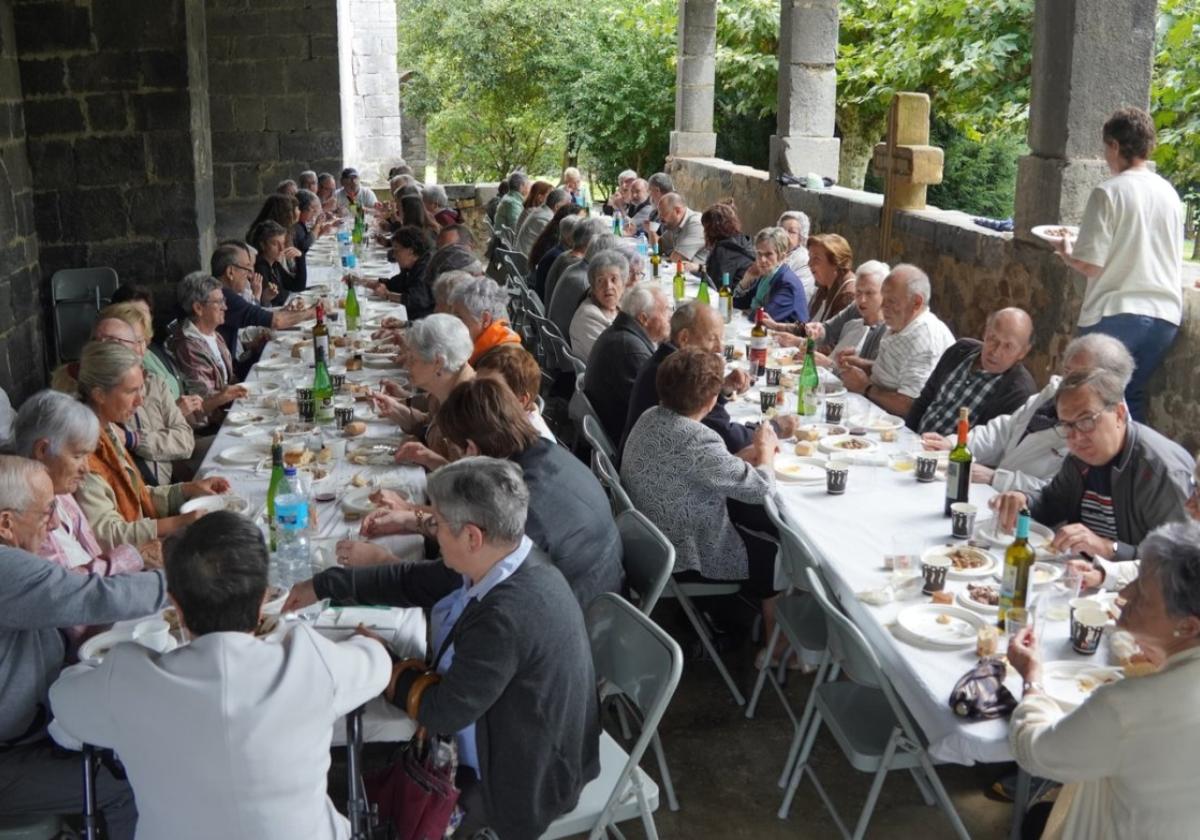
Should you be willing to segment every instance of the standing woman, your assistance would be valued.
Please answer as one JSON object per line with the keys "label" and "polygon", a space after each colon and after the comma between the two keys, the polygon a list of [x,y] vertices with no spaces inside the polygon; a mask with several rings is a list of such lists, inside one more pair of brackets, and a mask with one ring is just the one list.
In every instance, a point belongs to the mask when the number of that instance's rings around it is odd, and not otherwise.
{"label": "standing woman", "polygon": [[1177,335],[1182,316],[1183,207],[1173,185],[1149,169],[1146,161],[1155,148],[1156,138],[1152,117],[1138,108],[1124,108],[1114,113],[1103,126],[1104,157],[1113,176],[1092,191],[1085,209],[1077,241],[1072,246],[1069,237],[1058,241],[1057,250],[1064,262],[1087,278],[1079,322],[1079,333],[1100,332],[1121,340],[1134,358],[1136,368],[1124,394],[1134,421],[1146,422],[1147,386]]}

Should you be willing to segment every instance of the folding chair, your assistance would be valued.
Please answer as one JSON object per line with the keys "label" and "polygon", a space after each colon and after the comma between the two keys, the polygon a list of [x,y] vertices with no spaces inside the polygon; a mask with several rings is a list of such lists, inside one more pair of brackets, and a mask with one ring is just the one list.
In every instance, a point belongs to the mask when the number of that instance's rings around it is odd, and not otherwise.
{"label": "folding chair", "polygon": [[610,462],[616,462],[616,449],[610,439],[601,426],[589,401],[588,404],[589,412],[582,417],[581,430],[583,436],[591,447],[593,451],[598,449],[603,452]]}
{"label": "folding chair", "polygon": [[100,761],[98,753],[92,745],[82,744],[83,775],[83,828],[85,840],[96,840],[100,837],[98,822],[99,813],[96,802],[96,794],[95,781]]}
{"label": "folding chair", "polygon": [[[869,643],[851,620],[832,603],[814,567],[804,569],[808,590],[826,616],[830,654],[848,680],[828,681],[814,686],[816,712],[788,788],[785,805],[789,804],[802,775],[807,772],[843,837],[863,838],[888,771],[907,768],[927,805],[938,804],[944,810],[958,837],[969,840],[969,835],[938,776],[919,731],[892,686]],[[814,741],[824,722],[853,768],[875,776],[852,836],[808,762]]]}
{"label": "folding chair", "polygon": [[361,706],[346,715],[346,748],[348,785],[347,812],[351,827],[351,840],[373,840],[387,836],[387,827],[380,824],[377,807],[369,802],[366,794],[361,763],[363,739],[362,718],[365,707]]}
{"label": "folding chair", "polygon": [[529,273],[530,269],[526,255],[513,248],[499,250],[499,254],[502,260],[506,261],[510,270],[518,276],[523,278]]}
{"label": "folding chair", "polygon": [[586,612],[596,676],[640,711],[643,727],[631,750],[627,754],[612,737],[602,731],[600,749],[601,774],[583,789],[576,809],[554,821],[541,838],[547,840],[587,832],[588,840],[607,837],[610,825],[640,817],[648,840],[659,838],[652,815],[658,804],[658,785],[637,765],[650,744],[679,681],[682,669],[682,651],[670,636],[620,596],[604,592],[590,604]]}
{"label": "folding chair", "polygon": [[625,511],[634,510],[634,506],[620,483],[617,471],[611,461],[601,450],[593,448],[591,462],[593,471],[608,494],[615,515],[619,515]]}
{"label": "folding chair", "polygon": [[115,270],[108,267],[89,267],[74,269],[63,269],[55,272],[51,279],[52,302],[54,317],[55,347],[59,362],[77,359],[82,348],[89,338],[99,310],[108,303],[120,282]]}

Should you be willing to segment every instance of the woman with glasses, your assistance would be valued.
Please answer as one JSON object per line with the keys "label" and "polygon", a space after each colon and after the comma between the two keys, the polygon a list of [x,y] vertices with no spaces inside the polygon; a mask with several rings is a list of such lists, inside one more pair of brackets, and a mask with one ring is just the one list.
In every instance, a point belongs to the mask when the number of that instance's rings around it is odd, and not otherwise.
{"label": "woman with glasses", "polygon": [[1006,531],[1013,529],[1018,511],[1027,506],[1034,519],[1057,529],[1052,545],[1054,552],[1078,555],[1095,562],[1085,575],[1085,585],[1118,589],[1138,573],[1135,561],[1138,546],[1155,527],[1186,518],[1184,506],[1189,494],[1194,462],[1185,449],[1131,418],[1123,397],[1126,381],[1110,370],[1096,369],[1070,372],[1061,382],[1057,391],[1055,432],[1065,441],[1069,454],[1057,473],[1043,489],[1000,493],[990,501]]}
{"label": "woman with glasses", "polygon": [[168,340],[168,348],[185,383],[188,393],[201,396],[200,412],[207,427],[219,424],[231,402],[246,395],[246,387],[235,384],[236,375],[231,354],[217,328],[224,322],[227,305],[221,284],[205,271],[190,273],[179,283],[177,297],[185,316],[177,321]]}

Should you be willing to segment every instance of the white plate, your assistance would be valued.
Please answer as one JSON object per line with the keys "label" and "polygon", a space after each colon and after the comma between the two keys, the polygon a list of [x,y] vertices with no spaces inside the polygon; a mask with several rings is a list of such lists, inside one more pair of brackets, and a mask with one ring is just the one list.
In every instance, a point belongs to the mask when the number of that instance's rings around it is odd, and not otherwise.
{"label": "white plate", "polygon": [[922,555],[922,562],[934,556],[948,556],[953,550],[962,549],[981,555],[985,558],[985,564],[977,568],[965,569],[954,569],[953,562],[948,572],[948,576],[953,579],[974,579],[988,576],[998,571],[1002,562],[992,553],[980,548],[971,547],[964,544],[934,546],[926,550]]}
{"label": "white plate", "polygon": [[1073,239],[1078,237],[1080,227],[1068,225],[1037,225],[1030,230],[1032,234],[1048,242],[1057,243],[1063,239],[1059,231],[1066,231],[1069,236]]}
{"label": "white plate", "polygon": [[850,417],[850,426],[861,426],[871,432],[894,431],[899,429],[905,425],[904,419],[893,415],[884,414],[871,416],[861,415]]}
{"label": "white plate", "polygon": [[300,360],[287,356],[280,356],[270,359],[260,360],[255,366],[255,370],[264,371],[281,371],[296,365],[300,364]]}
{"label": "white plate", "polygon": [[[1014,540],[1013,534],[997,533],[993,530],[995,518],[988,518],[976,522],[975,537],[983,540],[995,547],[1002,547],[1007,548]],[[1031,521],[1029,542],[1036,551],[1047,551],[1053,538],[1053,530],[1039,523]]]}
{"label": "white plate", "polygon": [[364,515],[376,509],[376,505],[368,498],[376,489],[372,487],[363,487],[351,490],[344,494],[341,500],[341,506],[348,513],[360,515]]}
{"label": "white plate", "polygon": [[278,416],[278,412],[270,409],[241,409],[228,412],[226,422],[232,425],[242,426],[242,425],[274,422]]}
{"label": "white plate", "polygon": [[[998,605],[989,605],[978,602],[970,598],[968,591],[965,588],[957,593],[956,600],[959,605],[982,614],[992,616],[998,616]],[[1000,586],[994,585],[998,592]]]}
{"label": "white plate", "polygon": [[826,423],[805,423],[798,426],[797,431],[804,430],[815,430],[819,436],[817,440],[827,437],[844,435],[848,433],[848,427],[841,425],[833,425]]}
{"label": "white plate", "polygon": [[1099,685],[1109,682],[1114,682],[1123,678],[1124,674],[1120,667],[1104,667],[1088,662],[1065,660],[1045,663],[1042,669],[1042,682],[1045,693],[1059,704],[1066,711],[1071,711],[1083,702]]}
{"label": "white plate", "polygon": [[265,446],[247,445],[242,445],[225,448],[217,456],[217,460],[222,463],[230,465],[255,465],[271,455],[269,451]]}
{"label": "white plate", "polygon": [[397,364],[393,359],[392,354],[384,354],[364,353],[363,364],[365,368],[386,369],[398,368]]}
{"label": "white plate", "polygon": [[353,440],[347,447],[347,461],[351,464],[358,466],[393,466],[395,462],[395,454],[398,449],[407,439],[396,437],[367,437]]}
{"label": "white plate", "polygon": [[1030,579],[1030,587],[1036,587],[1047,586],[1062,577],[1065,570],[1062,565],[1039,562],[1035,562]]}
{"label": "white plate", "polygon": [[280,391],[282,386],[278,383],[260,380],[253,382],[245,382],[241,383],[247,390],[248,396],[253,397],[272,395]]}
{"label": "white plate", "polygon": [[822,382],[820,387],[819,396],[826,399],[831,398],[837,398],[847,395],[847,389],[840,381]]}
{"label": "white plate", "polygon": [[[821,439],[818,443],[819,450],[832,454],[849,457],[872,452],[878,449],[878,443],[860,435],[852,435],[846,434],[829,436]],[[855,440],[863,445],[854,448],[844,448],[840,445],[847,440]]]}
{"label": "white plate", "polygon": [[774,469],[777,480],[787,483],[798,483],[803,484],[824,482],[826,477],[825,463],[822,459],[811,457],[781,454],[776,456],[774,463]]}
{"label": "white plate", "polygon": [[[897,622],[914,639],[935,647],[949,649],[975,646],[978,629],[989,622],[975,612],[957,606],[931,603],[912,606],[898,613]],[[949,619],[944,623],[937,621],[942,615]]]}
{"label": "white plate", "polygon": [[244,498],[235,494],[219,494],[197,497],[189,500],[182,505],[179,510],[179,514],[186,514],[199,510],[210,512],[226,510],[236,513],[244,513],[248,508],[248,501]]}
{"label": "white plate", "polygon": [[[117,645],[125,643],[136,644],[132,638],[132,628],[128,628],[109,630],[90,638],[81,645],[78,652],[80,662],[90,665],[99,665],[110,650]],[[177,648],[179,644],[175,637],[170,636],[166,648],[160,653],[167,653]]]}

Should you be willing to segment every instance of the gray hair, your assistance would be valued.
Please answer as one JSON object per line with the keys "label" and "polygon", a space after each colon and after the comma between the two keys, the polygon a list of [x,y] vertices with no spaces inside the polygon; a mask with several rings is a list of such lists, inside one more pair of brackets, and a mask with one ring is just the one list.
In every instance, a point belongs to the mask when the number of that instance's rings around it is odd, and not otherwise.
{"label": "gray hair", "polygon": [[237,265],[240,258],[248,252],[243,244],[226,243],[218,246],[214,251],[210,259],[210,267],[211,275],[215,278],[220,278],[224,276],[229,267]]}
{"label": "gray hair", "polygon": [[406,345],[426,363],[436,363],[440,361],[449,371],[456,372],[462,369],[473,353],[473,343],[465,324],[455,316],[447,314],[432,314],[415,322],[406,333]]}
{"label": "gray hair", "polygon": [[428,476],[426,490],[430,503],[453,533],[460,533],[467,524],[473,524],[482,530],[488,543],[503,545],[520,541],[524,533],[529,501],[529,492],[519,468],[509,460],[478,456],[460,459],[438,469]]}
{"label": "gray hair", "polygon": [[872,278],[880,285],[890,272],[891,268],[887,263],[876,260],[868,260],[857,267],[855,274],[857,279]]}
{"label": "gray hair", "polygon": [[630,287],[621,298],[618,309],[628,316],[635,319],[641,316],[651,317],[654,313],[657,307],[668,300],[664,291],[657,287],[642,283]]}
{"label": "gray hair", "polygon": [[602,250],[589,257],[587,271],[589,286],[594,287],[598,277],[602,271],[614,268],[619,270],[622,280],[626,282],[629,274],[629,261],[619,249],[612,248]]}
{"label": "gray hair", "polygon": [[460,304],[478,321],[486,312],[495,320],[507,319],[508,315],[507,308],[509,300],[508,292],[502,288],[491,278],[484,277],[480,278],[471,278],[469,282],[456,285],[450,294],[448,301],[451,305]]}
{"label": "gray hair", "polygon": [[690,298],[677,305],[670,319],[670,339],[673,343],[682,331],[693,327],[703,311],[716,311],[710,306]]}
{"label": "gray hair", "polygon": [[594,256],[602,251],[613,250],[620,248],[621,238],[609,232],[605,232],[594,235],[590,241],[584,255],[585,261],[590,261]]}
{"label": "gray hair", "polygon": [[638,176],[634,170],[630,169],[626,169],[618,174],[617,179],[619,184],[626,181],[636,180]]}
{"label": "gray hair", "polygon": [[650,176],[648,183],[651,188],[656,189],[663,194],[674,192],[674,187],[672,179],[665,172],[659,172]]}
{"label": "gray hair", "polygon": [[38,473],[45,474],[45,469],[39,462],[20,456],[4,454],[0,456],[0,510],[25,511],[33,501],[33,481]]}
{"label": "gray hair", "polygon": [[625,256],[629,265],[629,271],[631,278],[645,274],[647,260],[638,249],[637,245],[632,241],[626,239],[622,239],[617,242],[617,247]]}
{"label": "gray hair", "polygon": [[460,284],[469,283],[475,279],[475,275],[467,270],[457,269],[441,272],[433,284],[433,292],[436,302],[446,306],[450,304],[454,291]]}
{"label": "gray hair", "polygon": [[302,212],[313,206],[318,205],[320,200],[314,192],[306,189],[298,189],[296,196],[299,208]]}
{"label": "gray hair", "polygon": [[298,181],[312,180],[315,183],[318,179],[318,175],[316,171],[311,169],[299,172]]}
{"label": "gray hair", "polygon": [[789,210],[781,214],[778,219],[776,225],[781,228],[784,222],[789,220],[797,222],[800,226],[799,239],[801,245],[805,245],[810,234],[811,230],[811,223],[808,215],[801,211]]}
{"label": "gray hair", "polygon": [[394,194],[407,187],[414,186],[418,186],[419,182],[412,174],[398,174],[389,180],[389,188]]}
{"label": "gray hair", "polygon": [[190,319],[195,317],[194,308],[196,304],[205,304],[212,292],[221,288],[221,284],[207,272],[200,271],[188,273],[180,282],[177,288],[177,295],[180,306],[183,310],[186,317]]}
{"label": "gray hair", "polygon": [[421,191],[422,198],[428,201],[438,208],[444,208],[448,206],[448,198],[445,189],[439,185],[434,184],[425,186]]}
{"label": "gray hair", "polygon": [[299,186],[297,182],[293,179],[287,179],[280,181],[276,188],[276,193],[282,193],[294,189],[298,190]]}
{"label": "gray hair", "polygon": [[776,252],[781,259],[789,253],[790,247],[790,240],[786,231],[782,227],[765,227],[757,233],[754,239],[755,246],[761,243],[770,243],[774,248]]}
{"label": "gray hair", "polygon": [[672,210],[682,207],[686,207],[686,203],[681,195],[675,192],[670,192],[663,195],[660,201],[660,210],[664,208]]}
{"label": "gray hair", "polygon": [[1056,394],[1056,401],[1062,399],[1064,395],[1083,390],[1090,390],[1106,406],[1112,406],[1123,402],[1126,383],[1115,373],[1103,368],[1093,368],[1089,370],[1074,371],[1062,379]]}
{"label": "gray hair", "polygon": [[84,345],[81,353],[77,378],[79,395],[86,401],[93,388],[108,392],[117,387],[126,374],[132,369],[142,367],[142,359],[135,351],[123,345],[111,342],[91,341]]}
{"label": "gray hair", "polygon": [[33,456],[34,445],[38,440],[45,439],[52,454],[57,454],[74,445],[93,451],[98,441],[100,426],[96,414],[81,403],[67,394],[52,390],[43,390],[31,396],[22,404],[13,424],[12,437],[13,453],[28,458]]}
{"label": "gray hair", "polygon": [[1175,617],[1200,616],[1200,524],[1192,521],[1168,523],[1156,528],[1139,545],[1139,554],[1143,562],[1142,578],[1146,576],[1146,565],[1153,565],[1157,573],[1158,584],[1161,588],[1166,614]]}
{"label": "gray hair", "polygon": [[525,186],[530,183],[530,179],[527,174],[518,170],[511,173],[508,177],[507,182],[511,191],[519,191]]}
{"label": "gray hair", "polygon": [[605,219],[597,217],[589,217],[580,220],[573,229],[572,236],[572,250],[586,249],[594,238],[609,232],[609,222]]}
{"label": "gray hair", "polygon": [[1123,384],[1122,388],[1128,385],[1135,368],[1135,361],[1124,344],[1117,339],[1103,333],[1092,333],[1074,338],[1066,347],[1063,354],[1063,365],[1076,356],[1085,354],[1089,356],[1091,361],[1090,367],[1107,370],[1114,374]]}
{"label": "gray hair", "polygon": [[544,203],[547,208],[551,210],[555,210],[562,205],[570,200],[570,193],[562,187],[558,187],[551,190],[547,195]]}
{"label": "gray hair", "polygon": [[558,230],[559,242],[563,247],[569,249],[573,248],[573,239],[575,230],[582,221],[582,217],[573,214],[564,216],[560,221]]}
{"label": "gray hair", "polygon": [[920,268],[911,264],[901,263],[892,268],[888,276],[904,282],[906,287],[908,300],[912,302],[918,295],[922,297],[925,307],[929,307],[932,293],[930,280],[927,274]]}

